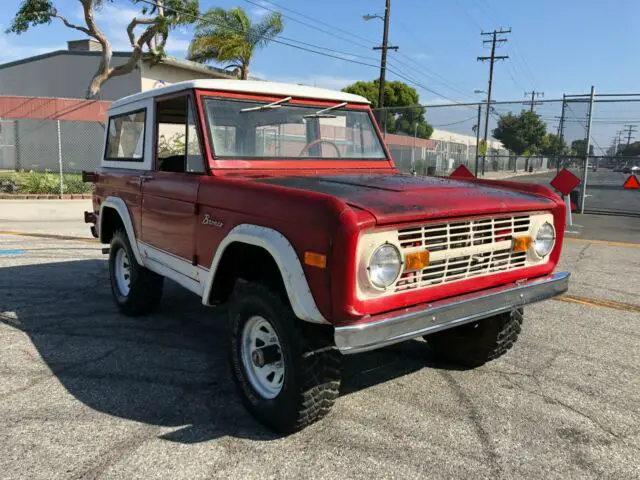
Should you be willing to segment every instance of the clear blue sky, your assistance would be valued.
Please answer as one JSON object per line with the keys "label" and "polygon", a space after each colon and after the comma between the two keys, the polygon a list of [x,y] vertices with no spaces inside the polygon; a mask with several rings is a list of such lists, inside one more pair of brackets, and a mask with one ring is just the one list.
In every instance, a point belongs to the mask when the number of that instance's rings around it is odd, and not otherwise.
{"label": "clear blue sky", "polygon": [[[472,91],[486,88],[488,64],[476,61],[477,56],[490,53],[482,44],[481,30],[511,26],[513,33],[504,37],[509,40],[498,52],[502,55],[510,55],[510,59],[496,64],[494,90],[494,98],[501,100],[520,100],[525,92],[533,89],[545,92],[545,98],[557,98],[564,93],[585,93],[593,85],[601,92],[640,92],[640,34],[638,30],[640,3],[636,0],[612,0],[607,2],[586,0],[392,0],[390,42],[401,47],[398,53],[390,52],[390,67],[449,99],[457,101],[472,101],[483,98]],[[362,20],[363,13],[383,14],[384,0],[326,0],[315,2],[299,0],[271,0],[276,3],[361,37],[355,38],[335,30],[342,39],[315,30],[286,17],[284,37],[352,54],[355,60],[376,65],[380,54],[369,49],[382,38],[382,22],[376,19],[368,22]],[[252,73],[265,79],[311,84],[339,89],[355,80],[377,78],[378,69],[338,59],[326,58],[275,43],[257,53],[252,65]],[[0,35],[0,63],[64,47],[66,40],[81,38],[81,34],[54,22],[49,26],[40,26],[21,36]],[[99,22],[114,41],[116,49],[126,49],[125,27],[135,6],[129,0],[115,0],[116,8],[108,7],[99,17]],[[257,20],[264,14],[264,10],[243,0],[200,0],[202,10],[215,6],[229,7],[242,6]],[[170,47],[172,55],[183,56],[190,37],[190,30],[184,29],[173,35]],[[80,11],[78,0],[54,0],[60,12],[77,22]],[[3,8],[0,12],[0,25],[6,29],[20,0],[3,0]],[[434,93],[418,88],[422,103],[439,103],[444,100]],[[330,31],[329,27],[285,11],[288,15]],[[265,0],[252,0],[270,8],[281,9]],[[397,78],[392,72],[387,78]]]}

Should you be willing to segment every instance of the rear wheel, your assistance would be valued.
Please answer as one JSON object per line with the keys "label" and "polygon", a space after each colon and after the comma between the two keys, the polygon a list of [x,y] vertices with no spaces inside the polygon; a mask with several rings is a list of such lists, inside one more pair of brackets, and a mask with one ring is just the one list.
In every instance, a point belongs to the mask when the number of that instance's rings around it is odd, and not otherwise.
{"label": "rear wheel", "polygon": [[139,265],[134,255],[125,231],[119,230],[114,233],[110,246],[109,269],[111,288],[114,299],[121,312],[127,315],[134,316],[150,313],[157,307],[161,300],[163,285],[163,277]]}
{"label": "rear wheel", "polygon": [[523,320],[523,311],[521,309],[498,315],[450,329],[428,335],[424,337],[431,348],[439,357],[456,364],[466,367],[473,368],[504,355],[513,345],[518,338]]}
{"label": "rear wheel", "polygon": [[244,404],[254,417],[271,429],[281,433],[293,433],[319,420],[329,412],[339,394],[341,355],[333,344],[330,327],[307,324],[296,318],[290,306],[278,293],[259,283],[249,283],[239,282],[236,286],[230,306],[230,362],[233,377]]}

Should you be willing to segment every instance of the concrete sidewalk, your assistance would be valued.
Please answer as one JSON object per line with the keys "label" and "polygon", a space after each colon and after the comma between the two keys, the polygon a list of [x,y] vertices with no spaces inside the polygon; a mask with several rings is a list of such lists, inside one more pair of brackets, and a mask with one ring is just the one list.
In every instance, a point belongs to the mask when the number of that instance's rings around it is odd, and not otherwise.
{"label": "concrete sidewalk", "polygon": [[515,172],[511,171],[493,172],[486,172],[484,176],[480,175],[481,176],[478,178],[499,180],[512,178],[515,177],[522,177],[536,175],[540,175],[555,171],[555,169],[539,169],[532,172]]}
{"label": "concrete sidewalk", "polygon": [[91,237],[89,226],[84,223],[84,212],[92,210],[92,200],[0,200],[0,231],[18,231],[34,233],[42,233]]}

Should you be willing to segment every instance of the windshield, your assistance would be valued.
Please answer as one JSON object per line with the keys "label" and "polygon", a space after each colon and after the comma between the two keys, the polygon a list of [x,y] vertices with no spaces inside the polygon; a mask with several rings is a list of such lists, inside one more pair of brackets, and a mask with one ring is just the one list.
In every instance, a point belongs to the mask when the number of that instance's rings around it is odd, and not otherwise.
{"label": "windshield", "polygon": [[299,159],[322,159],[331,160],[350,159],[385,160],[386,156],[374,127],[368,111],[348,109],[338,102],[333,106],[310,106],[294,105],[285,102],[288,98],[278,102],[269,102],[241,101],[207,97],[204,101],[207,117],[209,132],[216,158],[247,158],[268,160],[276,158]]}

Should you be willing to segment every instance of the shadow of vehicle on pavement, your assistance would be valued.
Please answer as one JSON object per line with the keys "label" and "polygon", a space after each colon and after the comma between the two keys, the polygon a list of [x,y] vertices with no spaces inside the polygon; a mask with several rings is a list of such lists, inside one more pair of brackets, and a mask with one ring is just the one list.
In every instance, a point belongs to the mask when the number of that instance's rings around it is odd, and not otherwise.
{"label": "shadow of vehicle on pavement", "polygon": [[[226,353],[227,330],[225,310],[204,308],[197,297],[170,281],[166,282],[162,303],[157,313],[145,317],[131,318],[120,314],[111,299],[106,260],[83,260],[0,268],[0,321],[27,334],[47,366],[70,394],[91,408],[114,416],[158,426],[182,427],[160,437],[182,443],[196,443],[228,435],[259,440],[271,440],[279,437],[257,423],[244,408],[236,392],[228,371]],[[346,395],[419,370],[427,366],[448,368],[436,363],[425,343],[414,341],[359,355],[344,357],[344,379],[341,394]]]}

